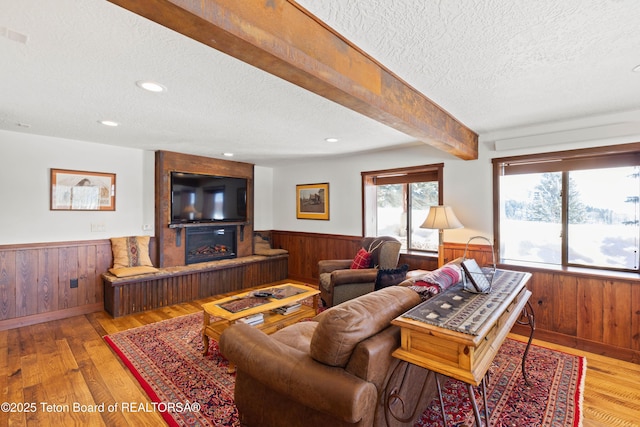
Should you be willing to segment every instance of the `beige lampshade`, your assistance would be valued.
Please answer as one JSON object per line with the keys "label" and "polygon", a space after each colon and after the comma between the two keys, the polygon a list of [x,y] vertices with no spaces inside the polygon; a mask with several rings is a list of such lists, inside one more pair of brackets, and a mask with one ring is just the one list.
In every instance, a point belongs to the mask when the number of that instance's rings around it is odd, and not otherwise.
{"label": "beige lampshade", "polygon": [[427,217],[420,228],[435,229],[450,229],[463,228],[463,226],[457,218],[450,206],[431,206]]}

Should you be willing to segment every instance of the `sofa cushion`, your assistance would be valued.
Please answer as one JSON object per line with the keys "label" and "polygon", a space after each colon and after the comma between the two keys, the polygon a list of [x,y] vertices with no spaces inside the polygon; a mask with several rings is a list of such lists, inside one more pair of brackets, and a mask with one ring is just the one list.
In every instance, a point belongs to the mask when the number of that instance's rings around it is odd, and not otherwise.
{"label": "sofa cushion", "polygon": [[281,329],[271,335],[272,338],[290,347],[295,348],[307,354],[310,352],[310,343],[315,330],[317,326],[317,322],[310,320],[308,321],[302,321]]}
{"label": "sofa cushion", "polygon": [[417,304],[421,301],[417,293],[409,288],[399,287],[388,287],[378,291],[372,292],[330,308],[318,316],[318,324],[311,340],[310,349],[310,354],[312,358],[320,362],[331,366],[342,367],[346,366],[354,349],[358,343],[388,327],[392,320]]}

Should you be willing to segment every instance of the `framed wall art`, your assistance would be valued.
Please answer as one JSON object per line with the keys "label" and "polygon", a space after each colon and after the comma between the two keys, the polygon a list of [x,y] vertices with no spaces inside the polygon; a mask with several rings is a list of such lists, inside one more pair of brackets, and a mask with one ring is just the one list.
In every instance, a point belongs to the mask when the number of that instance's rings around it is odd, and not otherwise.
{"label": "framed wall art", "polygon": [[116,175],[113,173],[92,172],[56,169],[51,168],[51,199],[50,210],[92,210],[115,211],[115,185]]}
{"label": "framed wall art", "polygon": [[299,219],[306,219],[329,220],[329,183],[321,183],[319,184],[312,184],[296,185],[296,195],[297,199],[296,208],[296,217]]}

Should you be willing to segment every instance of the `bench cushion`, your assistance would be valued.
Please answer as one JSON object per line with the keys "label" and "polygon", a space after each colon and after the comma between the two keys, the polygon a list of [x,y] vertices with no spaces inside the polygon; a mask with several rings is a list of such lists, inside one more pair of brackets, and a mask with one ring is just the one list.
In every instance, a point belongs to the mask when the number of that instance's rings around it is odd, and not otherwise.
{"label": "bench cushion", "polygon": [[109,272],[115,276],[121,278],[151,273],[155,273],[159,271],[157,268],[150,266],[135,266],[131,267],[110,268]]}

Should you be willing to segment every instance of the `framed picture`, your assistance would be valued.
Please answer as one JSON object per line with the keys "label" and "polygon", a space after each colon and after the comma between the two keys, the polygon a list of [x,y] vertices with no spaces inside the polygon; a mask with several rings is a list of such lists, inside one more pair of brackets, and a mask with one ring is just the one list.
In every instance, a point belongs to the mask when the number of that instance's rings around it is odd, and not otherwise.
{"label": "framed picture", "polygon": [[51,169],[51,210],[92,210],[115,211],[115,183],[116,175],[112,173],[106,173],[79,171],[58,169]]}
{"label": "framed picture", "polygon": [[329,183],[322,183],[320,184],[312,184],[296,185],[296,194],[297,198],[296,209],[296,217],[299,219],[306,219],[329,220]]}

